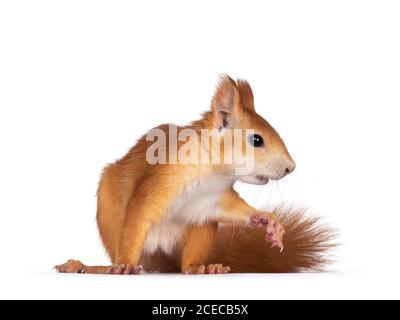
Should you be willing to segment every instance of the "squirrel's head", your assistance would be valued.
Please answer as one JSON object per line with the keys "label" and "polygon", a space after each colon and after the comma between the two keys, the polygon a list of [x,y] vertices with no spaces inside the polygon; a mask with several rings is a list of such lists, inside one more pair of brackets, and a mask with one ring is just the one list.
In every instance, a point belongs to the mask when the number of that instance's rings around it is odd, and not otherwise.
{"label": "squirrel's head", "polygon": [[[255,110],[252,90],[248,82],[244,80],[239,80],[236,82],[227,76],[223,76],[220,81],[212,101],[212,126],[223,132],[230,132],[233,138],[235,129],[241,129],[236,131],[241,132],[240,143],[231,143],[231,151],[244,153],[247,159],[251,159],[252,163],[251,169],[244,173],[236,174],[236,179],[243,182],[254,184],[264,184],[268,183],[269,179],[274,180],[280,179],[291,173],[295,168],[295,163],[291,157],[282,139],[273,127],[262,117]],[[225,142],[223,149],[227,149]]]}

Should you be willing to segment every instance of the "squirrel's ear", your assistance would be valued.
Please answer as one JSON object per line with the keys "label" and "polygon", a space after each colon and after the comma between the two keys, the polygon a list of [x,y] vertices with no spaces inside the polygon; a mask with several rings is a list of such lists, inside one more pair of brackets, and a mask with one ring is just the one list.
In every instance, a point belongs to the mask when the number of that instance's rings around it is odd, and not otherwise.
{"label": "squirrel's ear", "polygon": [[226,127],[233,127],[238,117],[243,110],[240,101],[240,96],[238,88],[236,82],[226,75],[221,76],[221,77],[212,101],[212,111],[214,118],[215,125],[219,128]]}
{"label": "squirrel's ear", "polygon": [[255,111],[254,100],[253,93],[251,88],[249,84],[246,80],[239,79],[237,82],[241,100],[243,107],[248,110]]}

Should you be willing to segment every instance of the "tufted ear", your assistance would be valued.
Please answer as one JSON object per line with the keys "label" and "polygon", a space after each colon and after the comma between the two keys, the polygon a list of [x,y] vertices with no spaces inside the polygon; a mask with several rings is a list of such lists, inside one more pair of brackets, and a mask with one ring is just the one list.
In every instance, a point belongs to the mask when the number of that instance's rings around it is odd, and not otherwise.
{"label": "tufted ear", "polygon": [[248,110],[255,111],[254,103],[254,99],[252,90],[249,84],[246,80],[239,79],[237,82],[241,100],[243,107]]}
{"label": "tufted ear", "polygon": [[221,77],[212,101],[212,114],[213,112],[215,126],[219,128],[228,127],[232,128],[235,124],[238,118],[243,111],[243,108],[241,104],[239,91],[236,82],[226,75],[221,76]]}

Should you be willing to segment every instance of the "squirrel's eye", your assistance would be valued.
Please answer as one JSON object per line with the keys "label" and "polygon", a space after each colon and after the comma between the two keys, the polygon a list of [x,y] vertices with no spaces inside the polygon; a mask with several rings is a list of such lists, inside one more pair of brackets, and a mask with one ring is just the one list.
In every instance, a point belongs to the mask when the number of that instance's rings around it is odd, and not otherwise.
{"label": "squirrel's eye", "polygon": [[260,135],[256,134],[254,135],[250,135],[249,137],[249,141],[252,146],[257,147],[262,147],[264,144],[263,138]]}

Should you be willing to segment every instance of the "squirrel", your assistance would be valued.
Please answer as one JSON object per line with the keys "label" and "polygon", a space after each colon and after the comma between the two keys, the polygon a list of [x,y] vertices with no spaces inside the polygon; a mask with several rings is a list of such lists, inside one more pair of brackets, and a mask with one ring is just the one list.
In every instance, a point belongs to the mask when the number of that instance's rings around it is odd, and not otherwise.
{"label": "squirrel", "polygon": [[[298,272],[304,270],[321,270],[329,261],[325,254],[332,247],[333,229],[320,225],[318,218],[307,216],[303,210],[277,208],[273,213],[260,211],[246,203],[233,188],[236,181],[260,185],[266,184],[271,180],[279,180],[292,173],[296,166],[282,139],[274,128],[255,111],[253,92],[248,82],[244,80],[235,80],[224,74],[220,79],[211,103],[211,110],[203,114],[202,118],[184,127],[172,126],[176,133],[171,133],[171,126],[162,125],[154,129],[165,133],[167,138],[157,140],[161,147],[157,152],[171,155],[171,151],[184,145],[182,139],[173,140],[172,136],[186,131],[195,133],[193,140],[198,147],[193,153],[196,157],[201,151],[207,160],[216,155],[217,160],[226,160],[225,152],[242,151],[246,148],[252,152],[252,157],[246,152],[244,158],[253,160],[253,166],[246,172],[238,173],[239,164],[234,161],[204,162],[194,162],[176,161],[172,163],[150,162],[148,155],[153,143],[148,134],[142,137],[124,157],[104,169],[98,188],[97,223],[102,242],[112,262],[111,266],[87,266],[77,260],[70,260],[54,268],[61,273],[114,274],[130,275],[148,272],[196,274],[255,273]],[[237,147],[227,144],[228,138],[236,130],[246,131],[245,135],[238,140],[243,144]],[[211,145],[207,139],[201,140],[197,137],[204,132],[210,132],[206,138],[217,135],[220,139],[217,145]]]}

